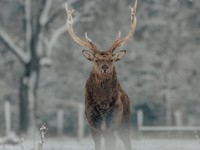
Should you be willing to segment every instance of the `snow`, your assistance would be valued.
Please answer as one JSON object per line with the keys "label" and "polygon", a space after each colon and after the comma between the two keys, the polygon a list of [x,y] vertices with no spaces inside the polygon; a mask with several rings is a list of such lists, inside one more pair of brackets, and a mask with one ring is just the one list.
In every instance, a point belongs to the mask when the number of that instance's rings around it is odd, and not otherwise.
{"label": "snow", "polygon": [[[198,150],[200,147],[200,143],[198,143],[198,141],[194,139],[195,140],[189,139],[191,140],[181,139],[142,139],[138,140],[132,140],[132,144],[133,150]],[[69,138],[47,138],[44,145],[44,150],[94,150],[94,145],[92,139],[88,138],[84,139],[79,142],[75,139]],[[26,150],[30,150],[34,148],[37,149],[37,143],[32,140],[28,140],[24,139],[24,142],[21,146],[20,144],[16,145],[2,145],[0,146],[0,150],[22,150],[22,149]],[[124,150],[123,145],[121,141],[117,140],[117,146],[116,150]],[[100,150],[104,150],[103,148]],[[23,144],[23,149],[22,147]]]}

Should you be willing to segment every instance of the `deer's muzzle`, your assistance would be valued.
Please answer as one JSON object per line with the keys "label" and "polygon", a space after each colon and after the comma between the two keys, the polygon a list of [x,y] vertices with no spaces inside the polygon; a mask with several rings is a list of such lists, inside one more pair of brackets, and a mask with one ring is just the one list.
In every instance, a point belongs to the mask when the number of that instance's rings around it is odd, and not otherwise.
{"label": "deer's muzzle", "polygon": [[109,68],[108,65],[105,64],[101,67],[104,72],[106,72],[108,69]]}

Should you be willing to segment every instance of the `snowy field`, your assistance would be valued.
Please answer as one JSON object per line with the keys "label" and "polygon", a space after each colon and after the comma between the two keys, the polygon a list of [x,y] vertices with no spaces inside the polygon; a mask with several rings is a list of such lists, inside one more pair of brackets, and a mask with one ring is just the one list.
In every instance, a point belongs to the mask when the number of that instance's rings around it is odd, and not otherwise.
{"label": "snowy field", "polygon": [[[133,140],[132,142],[133,150],[200,150],[200,143],[196,140],[191,140],[165,139],[154,139],[148,140],[150,139],[145,139],[141,140]],[[92,140],[90,139],[85,139],[80,142],[78,142],[74,139],[68,138],[47,138],[44,145],[44,150],[94,150],[94,145]],[[29,140],[25,140],[23,144],[21,145],[17,145],[13,146],[9,145],[2,145],[0,146],[0,150],[33,150],[33,146],[37,150],[37,143],[33,141]],[[124,150],[122,143],[118,140],[117,141],[117,146],[116,150]],[[104,150],[103,147],[102,150]]]}

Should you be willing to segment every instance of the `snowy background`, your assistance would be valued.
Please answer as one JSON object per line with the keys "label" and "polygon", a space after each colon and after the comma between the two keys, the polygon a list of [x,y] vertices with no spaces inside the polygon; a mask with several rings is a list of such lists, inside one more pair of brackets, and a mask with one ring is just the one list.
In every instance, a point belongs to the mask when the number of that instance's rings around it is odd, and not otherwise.
{"label": "snowy background", "polygon": [[[45,144],[46,149],[93,149],[93,144],[90,136],[90,132],[84,117],[84,85],[92,65],[81,55],[82,48],[76,44],[66,32],[66,13],[64,7],[65,0],[0,0],[0,143],[13,132],[19,137],[27,137],[24,141],[24,149],[30,149],[38,143],[33,137],[44,122],[48,128],[47,137]],[[120,82],[127,92],[131,100],[131,122],[134,133],[132,142],[136,150],[155,150],[159,149],[168,150],[197,150],[200,146],[199,142],[200,110],[200,29],[200,1],[190,0],[138,0],[137,17],[137,25],[135,33],[132,39],[118,50],[127,49],[127,54],[123,60],[116,64],[117,71]],[[68,0],[68,4],[75,9],[74,16],[74,31],[83,39],[85,31],[96,44],[100,50],[108,49],[119,30],[124,37],[128,32],[130,27],[130,10],[128,6],[135,3],[131,0]],[[189,131],[185,129],[178,131],[140,131],[137,124],[150,127],[178,127],[190,127]],[[19,144],[14,146],[0,145],[0,149],[23,149]],[[138,119],[138,110],[144,115]],[[81,142],[76,142],[77,137]]]}

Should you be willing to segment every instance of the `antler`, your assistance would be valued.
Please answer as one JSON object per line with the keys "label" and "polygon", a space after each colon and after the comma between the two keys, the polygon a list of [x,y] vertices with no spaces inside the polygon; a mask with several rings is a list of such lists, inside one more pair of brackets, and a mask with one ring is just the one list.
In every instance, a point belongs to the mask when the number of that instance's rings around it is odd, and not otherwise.
{"label": "antler", "polygon": [[129,6],[131,10],[131,23],[130,21],[131,27],[129,33],[122,39],[120,39],[121,33],[120,31],[116,38],[112,44],[112,45],[107,51],[111,52],[112,53],[113,53],[115,49],[119,47],[125,43],[132,37],[135,30],[136,24],[136,14],[137,0],[135,0],[135,5],[133,7]]}
{"label": "antler", "polygon": [[67,29],[70,35],[74,41],[78,44],[83,47],[91,50],[95,53],[98,51],[96,46],[93,44],[91,39],[87,36],[87,31],[85,34],[86,42],[85,40],[81,40],[74,32],[73,27],[73,19],[72,15],[74,11],[75,10],[70,10],[67,5],[67,3],[65,4],[67,15]]}

